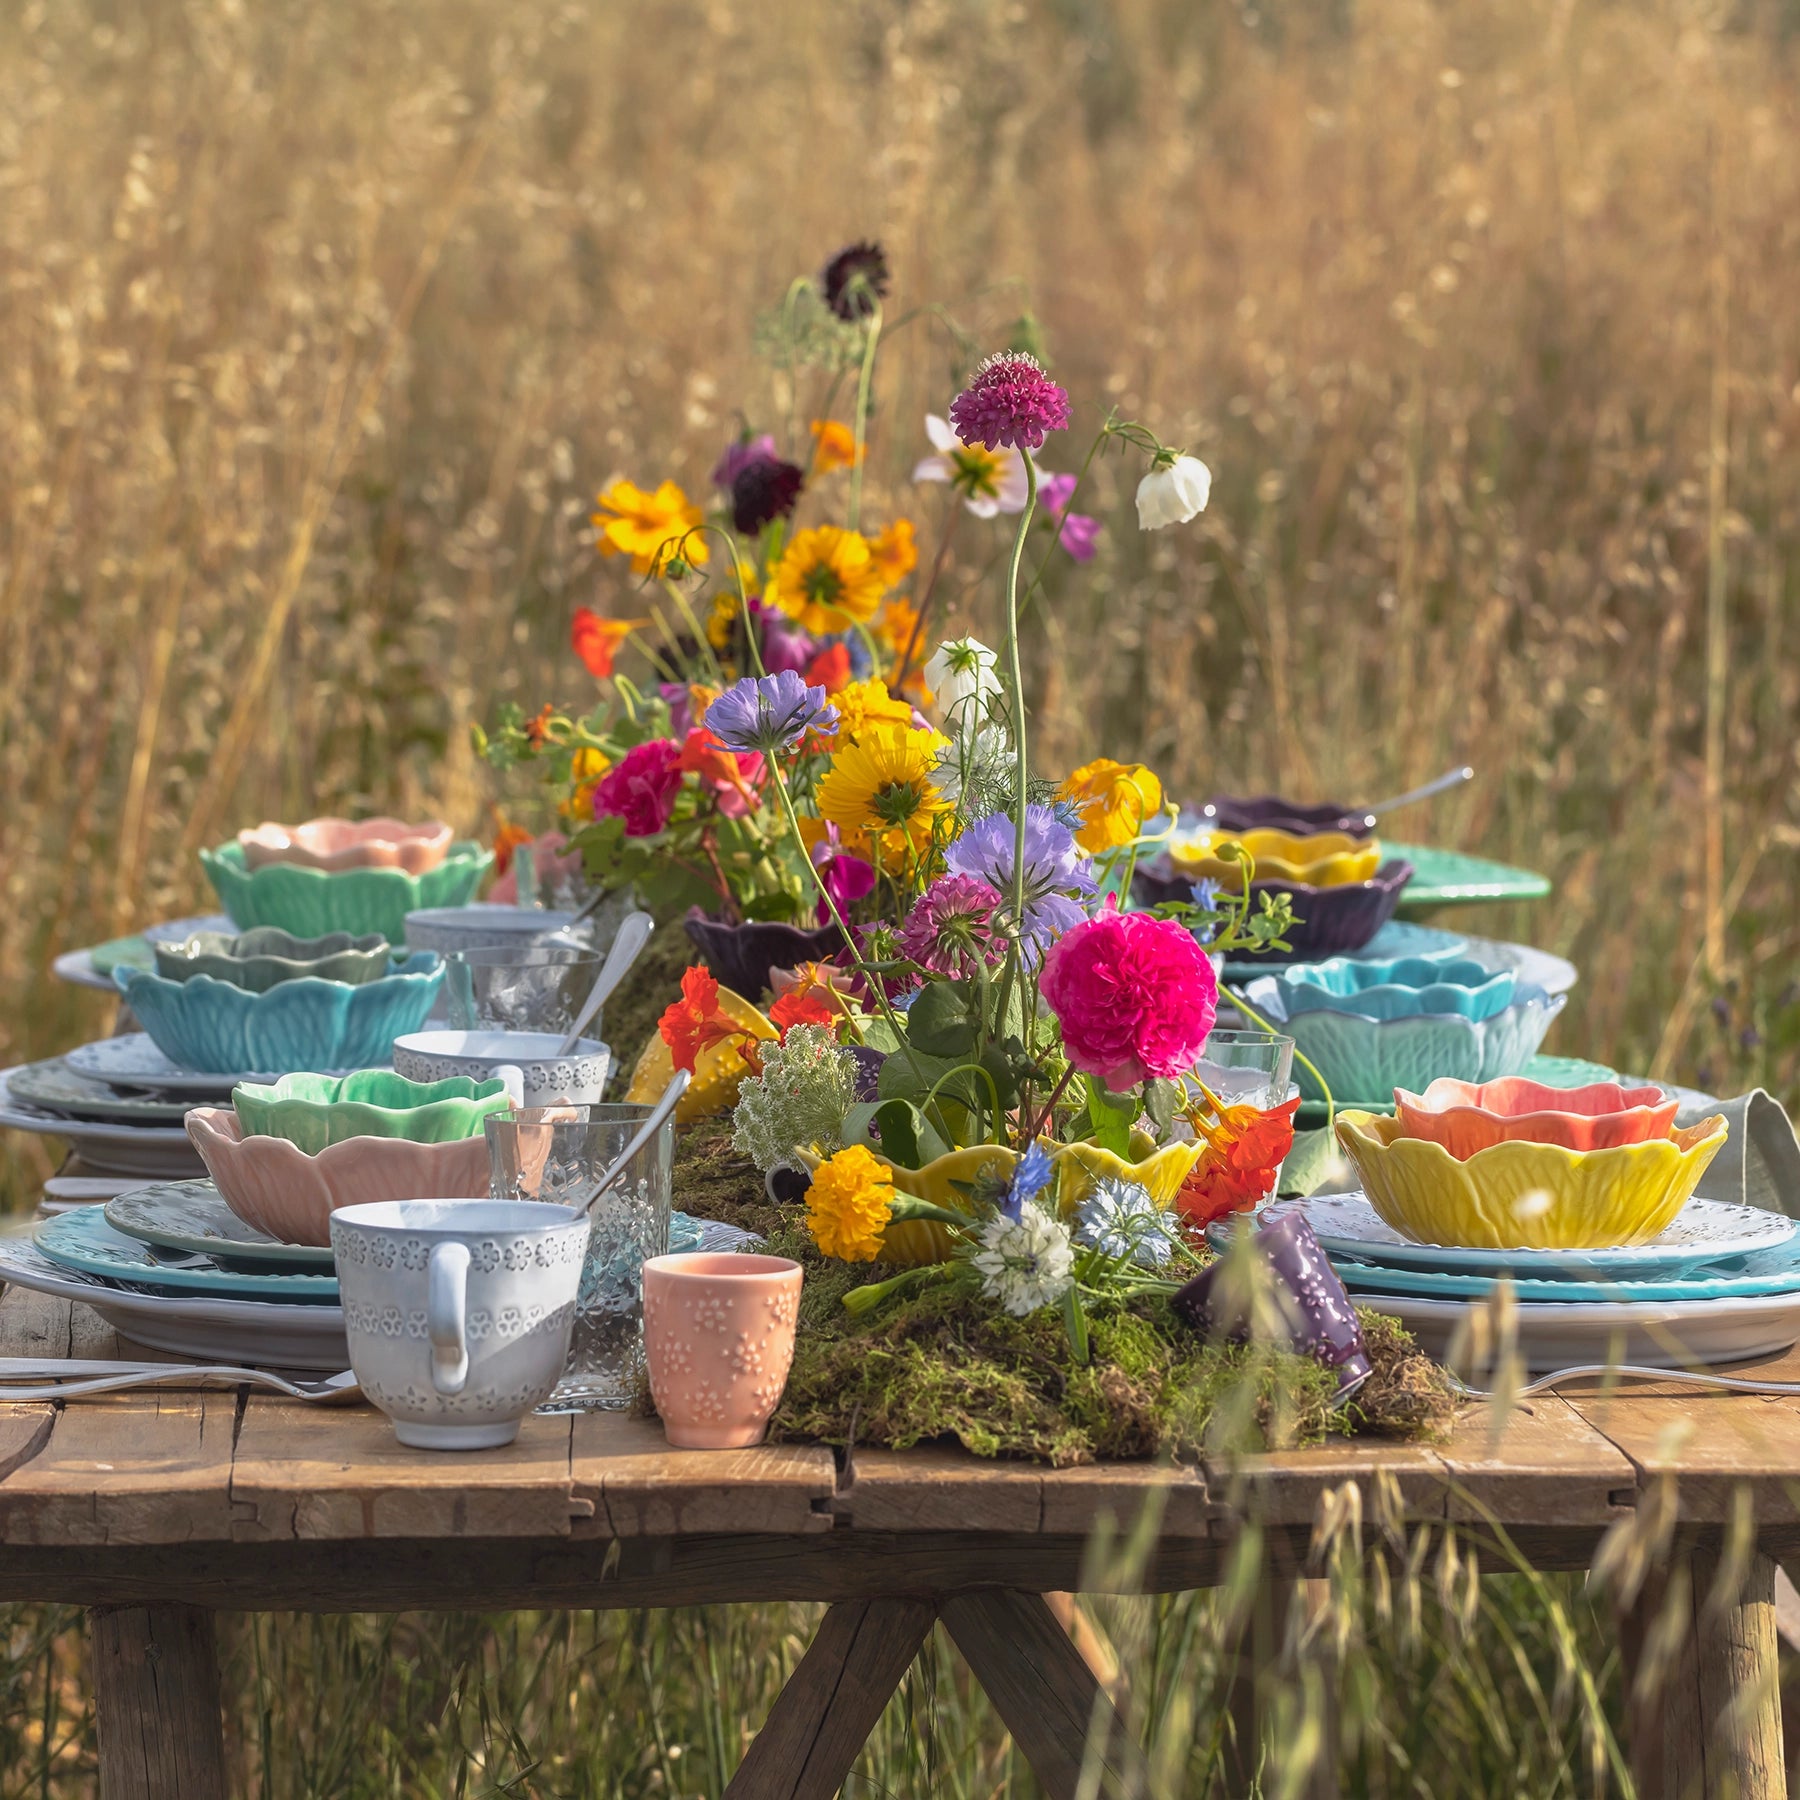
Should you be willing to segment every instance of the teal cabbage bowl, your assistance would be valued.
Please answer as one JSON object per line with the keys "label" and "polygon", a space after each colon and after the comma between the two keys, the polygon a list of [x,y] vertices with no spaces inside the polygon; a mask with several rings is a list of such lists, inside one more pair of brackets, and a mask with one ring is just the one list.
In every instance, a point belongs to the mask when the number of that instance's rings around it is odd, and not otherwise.
{"label": "teal cabbage bowl", "polygon": [[119,968],[113,979],[145,1031],[168,1058],[189,1069],[227,1074],[352,1070],[388,1062],[395,1037],[418,1031],[429,1015],[445,978],[442,962],[427,951],[407,958],[379,981],[356,985],[308,977],[283,982],[259,994],[200,973],[178,983],[144,970]]}
{"label": "teal cabbage bowl", "polygon": [[509,1110],[512,1104],[504,1083],[497,1079],[478,1082],[462,1076],[423,1084],[387,1070],[367,1069],[340,1077],[292,1072],[273,1085],[239,1084],[232,1093],[233,1106],[244,1135],[282,1137],[310,1156],[350,1138],[381,1137],[436,1144],[482,1135],[485,1118]]}
{"label": "teal cabbage bowl", "polygon": [[424,908],[467,905],[493,862],[492,852],[465,840],[454,845],[442,864],[417,876],[397,868],[364,868],[330,872],[284,862],[249,870],[242,847],[236,842],[200,852],[201,863],[225,910],[241,930],[272,925],[301,938],[315,938],[339,931],[357,935],[378,933],[394,944],[404,943],[406,913]]}
{"label": "teal cabbage bowl", "polygon": [[1314,964],[1292,965],[1277,976],[1289,1017],[1305,1011],[1334,1010],[1385,1020],[1429,1014],[1457,1014],[1473,1020],[1488,1020],[1514,1002],[1516,978],[1512,970],[1495,971],[1471,959],[1436,961],[1418,957],[1387,961],[1361,961],[1340,957]]}

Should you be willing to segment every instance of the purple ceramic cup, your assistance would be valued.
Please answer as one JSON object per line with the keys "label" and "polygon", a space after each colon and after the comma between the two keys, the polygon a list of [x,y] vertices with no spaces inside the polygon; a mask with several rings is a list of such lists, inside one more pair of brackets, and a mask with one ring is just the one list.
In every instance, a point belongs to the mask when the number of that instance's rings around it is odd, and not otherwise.
{"label": "purple ceramic cup", "polygon": [[[1296,1210],[1253,1233],[1251,1247],[1271,1276],[1291,1346],[1337,1373],[1339,1402],[1348,1398],[1373,1372],[1351,1299],[1304,1216]],[[1203,1336],[1244,1342],[1251,1334],[1252,1298],[1231,1278],[1232,1260],[1227,1254],[1216,1260],[1173,1296],[1173,1309]]]}

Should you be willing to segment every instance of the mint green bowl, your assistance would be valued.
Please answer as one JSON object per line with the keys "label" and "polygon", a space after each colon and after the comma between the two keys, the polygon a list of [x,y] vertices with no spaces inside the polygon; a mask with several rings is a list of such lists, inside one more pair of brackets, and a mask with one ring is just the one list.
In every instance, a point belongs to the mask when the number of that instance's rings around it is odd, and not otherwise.
{"label": "mint green bowl", "polygon": [[338,931],[359,935],[378,933],[396,945],[404,943],[406,914],[424,908],[459,907],[468,903],[493,861],[493,854],[472,841],[455,843],[442,864],[417,876],[397,868],[364,868],[330,872],[291,863],[272,864],[250,871],[242,846],[234,842],[199,852],[202,865],[225,909],[241,931],[272,925],[300,938],[319,938]]}
{"label": "mint green bowl", "polygon": [[445,1143],[481,1135],[486,1117],[510,1109],[511,1101],[503,1082],[497,1079],[479,1082],[460,1076],[421,1084],[386,1070],[369,1069],[338,1077],[306,1073],[289,1074],[273,1085],[240,1084],[232,1092],[233,1105],[244,1136],[282,1137],[310,1156],[350,1138],[379,1137],[422,1143]]}

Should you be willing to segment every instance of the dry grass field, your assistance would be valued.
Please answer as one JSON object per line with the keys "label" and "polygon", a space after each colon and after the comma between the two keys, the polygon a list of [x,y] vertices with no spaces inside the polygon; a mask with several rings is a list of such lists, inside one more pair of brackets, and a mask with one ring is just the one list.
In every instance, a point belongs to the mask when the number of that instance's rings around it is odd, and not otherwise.
{"label": "dry grass field", "polygon": [[[1215,499],[1200,528],[1141,537],[1122,463],[1100,467],[1100,560],[1053,583],[1031,662],[1047,772],[1104,750],[1149,758],[1176,792],[1280,787],[1369,799],[1468,760],[1481,780],[1407,827],[1549,872],[1558,897],[1483,922],[1573,956],[1585,977],[1550,1047],[1702,1084],[1800,1093],[1794,721],[1800,678],[1800,14],[1792,0],[1220,0],[506,0],[12,0],[0,28],[0,1063],[53,1052],[105,1025],[106,1003],[50,979],[52,955],[206,901],[193,851],[260,817],[359,808],[438,813],[485,831],[494,797],[465,729],[504,698],[581,700],[588,680],[565,650],[574,605],[629,612],[630,593],[588,543],[588,499],[615,475],[701,488],[723,436],[788,404],[753,345],[753,316],[851,236],[878,235],[896,267],[894,312],[934,301],[986,347],[1029,311],[1087,426],[1115,404],[1213,465]],[[713,1794],[803,1625],[798,1609],[706,1619],[263,1625],[237,1638],[246,1791],[268,1794]],[[1351,1792],[1603,1792],[1607,1636],[1576,1591],[1523,1577],[1470,1612],[1452,1579],[1399,1615],[1357,1595]],[[55,1614],[12,1612],[0,1794],[87,1792],[74,1640]],[[883,1727],[868,1793],[1023,1794],[992,1721],[945,1655]],[[957,335],[927,312],[891,340],[876,393],[871,478],[935,536],[944,495],[905,480],[960,365]],[[1204,1694],[1210,1601],[1125,1618],[1154,1706]],[[994,543],[960,530],[950,581],[959,619],[992,630]],[[16,1198],[46,1169],[35,1140],[8,1138],[0,1178]]]}

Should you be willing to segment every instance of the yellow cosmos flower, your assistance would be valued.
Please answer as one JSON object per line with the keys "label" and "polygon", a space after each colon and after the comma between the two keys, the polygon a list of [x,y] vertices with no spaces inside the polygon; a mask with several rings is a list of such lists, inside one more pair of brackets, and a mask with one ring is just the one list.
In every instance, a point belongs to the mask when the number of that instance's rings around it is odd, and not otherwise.
{"label": "yellow cosmos flower", "polygon": [[1078,843],[1092,854],[1125,845],[1141,836],[1148,822],[1163,810],[1163,791],[1159,778],[1144,764],[1127,765],[1102,757],[1075,770],[1058,791],[1058,797],[1078,806],[1082,821],[1076,833]]}
{"label": "yellow cosmos flower", "polygon": [[885,683],[877,678],[847,684],[831,697],[839,713],[839,725],[833,741],[834,750],[855,743],[873,726],[884,723],[911,726],[913,710],[909,704],[891,695]]}
{"label": "yellow cosmos flower", "polygon": [[772,602],[810,632],[823,635],[843,630],[850,622],[866,622],[875,613],[886,587],[863,535],[833,526],[821,526],[799,532],[789,544],[773,574],[768,594]]}
{"label": "yellow cosmos flower", "polygon": [[609,758],[596,746],[582,745],[573,752],[570,768],[570,778],[575,784],[571,792],[558,806],[559,813],[566,818],[586,821],[593,818],[593,795],[601,780],[612,766]]}
{"label": "yellow cosmos flower", "polygon": [[850,426],[835,420],[813,420],[810,426],[816,445],[814,456],[814,471],[823,474],[852,467],[859,460],[854,432]]}
{"label": "yellow cosmos flower", "polygon": [[914,527],[910,519],[895,519],[873,540],[871,554],[888,587],[897,586],[917,565],[918,557]]}
{"label": "yellow cosmos flower", "polygon": [[634,572],[641,575],[652,573],[677,550],[690,562],[703,565],[708,559],[708,545],[702,536],[683,537],[703,523],[702,508],[690,503],[682,488],[667,479],[652,494],[623,479],[597,497],[597,510],[592,516],[602,555],[630,555]]}
{"label": "yellow cosmos flower", "polygon": [[837,824],[844,833],[865,833],[878,841],[884,854],[892,858],[924,850],[932,841],[934,821],[949,805],[931,779],[938,751],[946,741],[936,732],[884,722],[869,726],[856,744],[838,749],[817,790],[816,803],[822,818]]}
{"label": "yellow cosmos flower", "polygon": [[895,1190],[892,1172],[863,1145],[852,1145],[838,1152],[815,1170],[806,1198],[808,1228],[822,1254],[851,1262],[873,1262],[879,1258],[883,1236],[890,1219]]}

